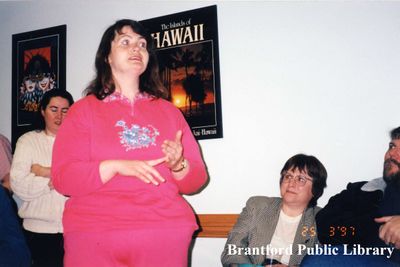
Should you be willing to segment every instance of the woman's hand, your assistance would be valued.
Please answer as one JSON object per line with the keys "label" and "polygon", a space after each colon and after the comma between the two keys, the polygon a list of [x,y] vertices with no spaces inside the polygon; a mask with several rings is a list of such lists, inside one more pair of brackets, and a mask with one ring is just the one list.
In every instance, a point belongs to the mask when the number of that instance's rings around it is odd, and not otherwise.
{"label": "woman's hand", "polygon": [[165,180],[154,167],[155,166],[162,163],[166,161],[166,157],[154,160],[143,161],[137,160],[106,160],[101,162],[99,169],[101,180],[105,183],[117,174],[125,176],[134,176],[146,183],[151,183],[158,186],[160,182],[165,182]]}
{"label": "woman's hand", "polygon": [[[46,177],[46,178],[50,178],[51,171],[51,167],[45,167],[39,164],[32,164],[31,168],[31,172],[37,176]],[[49,187],[51,191],[52,189],[53,191],[54,187],[51,180],[49,180],[48,184],[48,188]]]}
{"label": "woman's hand", "polygon": [[166,162],[168,166],[172,171],[180,169],[183,161],[184,160],[183,155],[183,147],[181,142],[182,136],[182,131],[178,130],[175,137],[175,140],[165,140],[162,145],[162,151],[166,157]]}
{"label": "woman's hand", "polygon": [[49,167],[45,167],[39,164],[32,164],[31,168],[31,172],[37,176],[45,177],[50,178],[51,170],[51,168]]}

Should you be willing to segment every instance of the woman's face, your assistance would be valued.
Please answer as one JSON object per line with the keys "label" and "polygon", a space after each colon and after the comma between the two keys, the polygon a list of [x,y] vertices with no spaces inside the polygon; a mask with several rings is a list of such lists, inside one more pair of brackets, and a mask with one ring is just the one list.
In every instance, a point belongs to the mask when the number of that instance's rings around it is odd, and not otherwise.
{"label": "woman's face", "polygon": [[303,207],[307,207],[309,203],[313,196],[312,193],[312,178],[308,175],[307,171],[300,172],[298,168],[295,169],[291,168],[284,174],[284,178],[280,186],[280,190],[282,199],[284,204],[294,205]]}
{"label": "woman's face", "polygon": [[52,97],[49,102],[45,109],[41,111],[43,118],[44,116],[45,123],[45,127],[46,133],[52,135],[56,135],[61,124],[70,106],[68,100],[64,98],[60,97],[56,96],[58,97]]}
{"label": "woman's face", "polygon": [[124,26],[121,31],[121,34],[117,33],[114,39],[111,44],[111,50],[108,59],[113,75],[124,74],[134,74],[138,76],[142,74],[146,69],[149,59],[149,54],[147,50],[147,43],[144,37],[134,32],[130,26]]}

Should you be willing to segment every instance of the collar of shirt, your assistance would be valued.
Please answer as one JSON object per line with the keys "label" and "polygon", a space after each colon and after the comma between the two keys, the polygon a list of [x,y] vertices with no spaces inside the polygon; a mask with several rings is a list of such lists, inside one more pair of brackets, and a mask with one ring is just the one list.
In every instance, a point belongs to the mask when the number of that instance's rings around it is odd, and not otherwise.
{"label": "collar of shirt", "polygon": [[[127,103],[131,103],[131,101],[126,97],[119,92],[116,92],[115,90],[115,92],[109,95],[105,98],[103,100],[104,102],[108,102],[119,101]],[[146,93],[139,92],[135,97],[133,101],[135,101],[139,99],[144,99],[151,98],[149,97],[151,96]]]}
{"label": "collar of shirt", "polygon": [[386,182],[382,179],[384,178],[377,178],[368,182],[361,187],[361,190],[366,192],[370,192],[378,190],[384,191],[386,187]]}

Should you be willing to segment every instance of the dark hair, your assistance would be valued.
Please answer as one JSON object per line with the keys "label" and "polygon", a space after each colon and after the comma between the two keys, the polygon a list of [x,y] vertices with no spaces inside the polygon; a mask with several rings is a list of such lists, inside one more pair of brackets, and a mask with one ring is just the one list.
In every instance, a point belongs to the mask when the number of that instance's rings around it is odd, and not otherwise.
{"label": "dark hair", "polygon": [[297,169],[302,172],[307,172],[308,175],[313,179],[312,184],[312,194],[313,196],[308,205],[310,207],[316,206],[318,198],[322,196],[324,189],[327,185],[326,183],[327,177],[327,172],[325,168],[321,162],[317,158],[313,156],[302,154],[297,154],[287,160],[281,171],[280,184],[282,183],[284,173],[292,169]]}
{"label": "dark hair", "polygon": [[67,100],[70,106],[74,103],[74,102],[73,98],[71,94],[65,90],[59,89],[53,89],[51,90],[46,92],[43,96],[40,103],[39,108],[36,114],[36,119],[34,125],[34,129],[37,130],[44,130],[46,126],[44,118],[41,112],[42,111],[44,111],[47,107],[50,101],[53,97],[61,97]]}
{"label": "dark hair", "polygon": [[393,140],[400,139],[400,127],[398,127],[394,129],[390,132],[391,139]]}
{"label": "dark hair", "polygon": [[112,77],[112,73],[110,65],[108,61],[108,57],[111,51],[111,44],[117,33],[121,35],[122,27],[129,26],[136,33],[144,37],[147,43],[147,50],[149,54],[149,61],[145,72],[140,75],[139,82],[139,88],[141,92],[145,92],[157,98],[161,98],[168,99],[169,93],[160,80],[159,73],[158,63],[154,48],[154,40],[141,24],[136,21],[127,19],[117,21],[106,30],[103,35],[99,46],[96,55],[95,63],[96,75],[92,82],[89,85],[84,92],[86,95],[93,94],[99,99],[103,99],[115,91],[115,85]]}

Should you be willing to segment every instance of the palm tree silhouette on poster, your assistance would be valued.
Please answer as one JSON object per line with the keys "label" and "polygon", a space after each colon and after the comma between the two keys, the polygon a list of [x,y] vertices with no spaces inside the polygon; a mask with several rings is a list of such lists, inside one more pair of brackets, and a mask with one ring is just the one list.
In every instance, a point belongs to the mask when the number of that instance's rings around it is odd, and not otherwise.
{"label": "palm tree silhouette on poster", "polygon": [[192,115],[192,102],[198,103],[196,105],[196,112],[199,112],[199,107],[202,108],[206,97],[204,82],[202,80],[200,75],[196,73],[197,74],[191,74],[188,76],[186,78],[183,82],[183,87],[185,90],[187,97],[186,97],[189,102],[189,115]]}
{"label": "palm tree silhouette on poster", "polygon": [[183,84],[182,84],[186,94],[185,104],[189,107],[188,114],[190,117],[192,114],[192,108],[193,94],[195,89],[194,86],[194,80],[190,74],[189,76],[189,70],[188,72],[189,67],[194,66],[195,61],[194,60],[194,52],[188,49],[179,49],[178,52],[180,54],[181,58],[181,63],[185,70],[185,79],[183,80]]}
{"label": "palm tree silhouette on poster", "polygon": [[[201,113],[204,102],[207,96],[205,82],[209,77],[207,79],[206,71],[211,72],[212,66],[211,53],[210,55],[211,50],[209,46],[197,45],[197,49],[192,45],[188,47],[180,47],[159,51],[158,58],[159,56],[159,61],[160,75],[166,88],[171,92],[174,83],[180,83],[185,92],[185,103],[186,107],[184,112],[186,116],[193,116],[193,103],[196,103],[196,113]],[[181,80],[172,80],[172,71],[180,72],[180,68],[183,72],[185,77]]]}
{"label": "palm tree silhouette on poster", "polygon": [[200,73],[202,81],[203,80],[211,79],[207,77],[206,72],[212,70],[213,65],[211,64],[213,63],[212,58],[212,51],[211,46],[203,45],[202,45],[201,49],[195,56],[195,69],[196,73]]}
{"label": "palm tree silhouette on poster", "polygon": [[162,80],[164,85],[168,90],[171,95],[172,85],[172,73],[171,75],[172,70],[177,71],[178,67],[179,59],[177,58],[176,49],[169,49],[168,52],[170,53],[158,53],[160,76]]}

